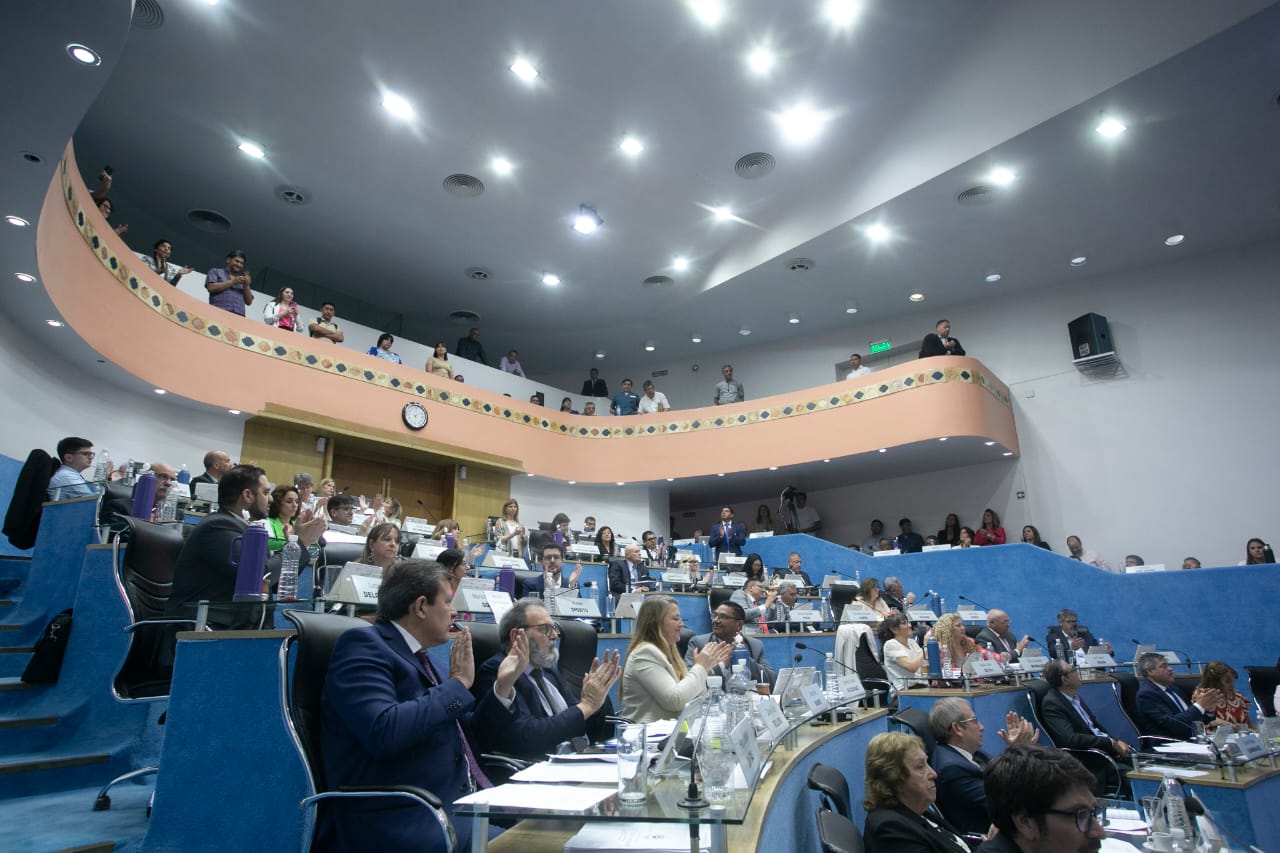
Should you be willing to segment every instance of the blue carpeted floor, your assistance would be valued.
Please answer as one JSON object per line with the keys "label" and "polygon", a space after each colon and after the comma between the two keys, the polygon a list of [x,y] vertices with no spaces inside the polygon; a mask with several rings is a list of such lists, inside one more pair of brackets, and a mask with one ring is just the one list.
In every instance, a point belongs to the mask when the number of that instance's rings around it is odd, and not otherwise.
{"label": "blue carpeted floor", "polygon": [[139,850],[147,827],[146,807],[153,788],[154,776],[137,783],[122,783],[111,790],[112,808],[96,813],[91,809],[98,789],[82,789],[33,797],[0,800],[0,826],[5,827],[3,847],[9,853],[46,853],[113,841],[119,853]]}

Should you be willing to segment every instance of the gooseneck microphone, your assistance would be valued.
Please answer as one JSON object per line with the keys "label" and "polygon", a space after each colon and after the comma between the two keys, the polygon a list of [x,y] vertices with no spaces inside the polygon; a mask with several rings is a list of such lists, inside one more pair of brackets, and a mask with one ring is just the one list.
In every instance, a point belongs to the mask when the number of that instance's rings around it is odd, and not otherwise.
{"label": "gooseneck microphone", "polygon": [[980,603],[964,595],[958,595],[959,600],[965,601],[975,605],[980,609],[985,611],[989,609]]}
{"label": "gooseneck microphone", "polygon": [[[796,642],[794,645],[795,648],[821,655],[825,658],[825,653],[813,648],[802,642]],[[833,656],[832,660],[839,666],[846,671],[857,675],[857,670],[847,665],[837,658]],[[796,655],[794,660],[798,663],[801,659],[801,655]]]}

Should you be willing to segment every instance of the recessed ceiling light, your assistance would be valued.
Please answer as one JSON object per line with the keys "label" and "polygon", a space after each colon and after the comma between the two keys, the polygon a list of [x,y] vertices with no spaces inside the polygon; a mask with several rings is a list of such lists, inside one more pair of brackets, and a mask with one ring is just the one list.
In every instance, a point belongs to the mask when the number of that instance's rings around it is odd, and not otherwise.
{"label": "recessed ceiling light", "polygon": [[775,471],[779,470],[777,466],[770,466],[769,469],[771,471]]}
{"label": "recessed ceiling light", "polygon": [[568,483],[566,484],[572,485],[576,485],[577,481],[571,480],[566,482]]}
{"label": "recessed ceiling light", "polygon": [[1005,451],[1002,455],[1006,457],[1012,456],[1014,454],[1010,451]]}
{"label": "recessed ceiling light", "polygon": [[788,323],[793,325],[800,323],[800,317],[796,314],[790,314],[788,318]]}
{"label": "recessed ceiling light", "polygon": [[538,70],[529,62],[523,58],[517,58],[509,68],[515,75],[526,82],[532,82],[539,74]]}
{"label": "recessed ceiling light", "polygon": [[152,391],[158,395],[166,395],[168,392],[164,389],[160,388],[156,388]]}
{"label": "recessed ceiling light", "polygon": [[718,477],[723,477],[726,475],[722,472],[717,474]]}
{"label": "recessed ceiling light", "polygon": [[232,415],[240,415],[242,411],[235,409],[228,409],[227,412]]}
{"label": "recessed ceiling light", "polygon": [[209,6],[215,6],[219,4],[220,0],[204,0],[205,4]]}
{"label": "recessed ceiling light", "polygon": [[18,227],[27,227],[30,223],[23,218],[15,215],[6,215],[6,221],[11,225]]}
{"label": "recessed ceiling light", "polygon": [[541,280],[544,285],[553,286],[561,284],[561,279],[556,275],[552,273],[544,273]]}
{"label": "recessed ceiling light", "polygon": [[725,221],[733,219],[734,215],[731,209],[727,207],[712,207],[711,211],[716,220],[721,221]]}
{"label": "recessed ceiling light", "polygon": [[514,168],[512,162],[503,157],[495,157],[491,162],[491,168],[496,174],[504,176],[511,174]]}
{"label": "recessed ceiling light", "polygon": [[603,220],[599,215],[595,208],[589,206],[584,204],[579,206],[579,212],[574,218],[572,228],[577,232],[584,235],[591,234],[603,225]]}
{"label": "recessed ceiling light", "polygon": [[381,104],[385,110],[397,119],[406,120],[412,120],[416,114],[415,108],[406,98],[392,91],[385,91],[382,97]]}
{"label": "recessed ceiling light", "polygon": [[881,448],[877,451],[880,453],[887,453],[887,448]]}
{"label": "recessed ceiling light", "polygon": [[1170,247],[1180,245],[1185,239],[1185,235],[1181,234],[1175,234],[1168,236],[1165,240],[1165,245]]}
{"label": "recessed ceiling light", "polygon": [[748,336],[752,333],[750,328],[745,327],[739,328],[739,334],[743,336]]}
{"label": "recessed ceiling light", "polygon": [[619,144],[619,149],[624,153],[632,157],[637,156],[645,150],[645,147],[641,141],[635,137],[630,135],[625,135]]}
{"label": "recessed ceiling light", "polygon": [[998,273],[990,273],[985,278],[986,283],[994,283],[998,282],[1002,279],[1002,275]]}
{"label": "recessed ceiling light", "polygon": [[766,46],[756,46],[747,56],[746,61],[749,69],[756,75],[765,76],[773,69],[776,63],[776,55]]}
{"label": "recessed ceiling light", "polygon": [[830,457],[822,460],[825,463],[830,463],[831,461]]}
{"label": "recessed ceiling light", "polygon": [[682,256],[678,256],[673,259],[671,266],[673,270],[677,272],[683,272],[689,270],[690,263],[688,259]]}
{"label": "recessed ceiling light", "polygon": [[827,121],[827,115],[807,105],[797,105],[777,116],[775,120],[785,139],[793,143],[806,143],[815,139],[821,132]]}
{"label": "recessed ceiling light", "polygon": [[850,302],[846,304],[845,313],[850,314],[856,314],[858,310],[856,303]]}
{"label": "recessed ceiling light", "polygon": [[888,240],[891,236],[891,232],[888,227],[880,223],[875,223],[865,227],[864,232],[871,241],[879,243]]}
{"label": "recessed ceiling light", "polygon": [[76,43],[71,43],[66,46],[66,50],[68,54],[72,59],[81,64],[91,66],[97,66],[101,64],[101,57],[96,51],[84,45]]}
{"label": "recessed ceiling light", "polygon": [[535,475],[532,473],[527,473],[526,476],[528,477],[532,477]]}
{"label": "recessed ceiling light", "polygon": [[989,181],[998,186],[1007,186],[1013,183],[1016,179],[1016,175],[1012,170],[1005,167],[997,167],[991,171],[988,177]]}
{"label": "recessed ceiling light", "polygon": [[15,273],[15,277],[19,280],[25,282],[35,282],[35,276],[25,273]]}
{"label": "recessed ceiling light", "polygon": [[691,11],[698,20],[707,27],[714,27],[719,24],[723,17],[725,10],[722,0],[688,0],[688,5]]}
{"label": "recessed ceiling light", "polygon": [[666,481],[669,482],[673,482],[674,480],[674,478],[666,478]]}
{"label": "recessed ceiling light", "polygon": [[832,26],[838,29],[844,29],[852,25],[861,12],[862,3],[858,0],[827,0],[822,7],[824,16]]}
{"label": "recessed ceiling light", "polygon": [[617,481],[616,484],[618,486],[622,486],[626,485],[624,481]]}
{"label": "recessed ceiling light", "polygon": [[997,443],[994,441],[987,441],[983,443],[987,446],[993,446]]}
{"label": "recessed ceiling light", "polygon": [[940,442],[944,442],[948,440],[948,437],[944,436],[945,437],[940,437],[939,440]]}
{"label": "recessed ceiling light", "polygon": [[46,321],[47,325],[54,328],[60,328],[65,325],[60,321],[51,319]]}
{"label": "recessed ceiling light", "polygon": [[691,342],[697,344],[703,342],[703,337],[698,333],[693,333],[691,336]]}
{"label": "recessed ceiling light", "polygon": [[656,348],[652,341],[647,341],[644,346],[644,350],[647,352],[653,352]]}
{"label": "recessed ceiling light", "polygon": [[1082,255],[1071,258],[1069,262],[1071,266],[1075,267],[1084,266],[1087,262],[1087,257]]}
{"label": "recessed ceiling light", "polygon": [[922,302],[925,298],[924,294],[916,292],[909,295],[909,301],[914,302]]}
{"label": "recessed ceiling light", "polygon": [[265,157],[265,151],[258,145],[250,141],[243,141],[238,145],[238,149],[245,154],[256,159],[260,159]]}
{"label": "recessed ceiling light", "polygon": [[605,351],[596,351],[594,354],[594,358],[598,360],[602,360],[606,358],[606,354]]}
{"label": "recessed ceiling light", "polygon": [[1122,134],[1127,130],[1127,126],[1118,120],[1113,118],[1105,118],[1095,127],[1095,131],[1106,138],[1115,138]]}

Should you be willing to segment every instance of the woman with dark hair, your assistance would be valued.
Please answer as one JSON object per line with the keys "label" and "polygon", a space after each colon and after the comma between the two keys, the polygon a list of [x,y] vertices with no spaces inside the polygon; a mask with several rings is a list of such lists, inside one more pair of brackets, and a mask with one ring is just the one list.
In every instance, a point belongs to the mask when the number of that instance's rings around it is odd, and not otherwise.
{"label": "woman with dark hair", "polygon": [[963,548],[969,548],[974,546],[974,533],[973,529],[966,526],[962,526],[959,531],[958,540],[956,547]]}
{"label": "woman with dark hair", "polygon": [[146,266],[171,285],[176,286],[181,277],[193,271],[191,267],[180,267],[168,261],[172,251],[172,243],[167,239],[160,239],[153,246],[153,250],[151,256],[139,254]]}
{"label": "woman with dark hair", "polygon": [[595,539],[595,541],[599,554],[606,559],[612,559],[617,557],[618,553],[612,529],[608,526],[603,526],[598,529]]}
{"label": "woman with dark hair", "polygon": [[897,691],[907,690],[912,677],[923,673],[927,668],[925,654],[916,640],[910,621],[901,613],[893,612],[882,621],[877,631],[877,637],[881,640],[883,661],[886,674]]}
{"label": "woman with dark hair", "polygon": [[750,532],[774,532],[775,528],[770,509],[767,504],[759,504],[755,517],[750,528]]}
{"label": "woman with dark hair", "polygon": [[951,513],[946,516],[944,523],[944,528],[940,529],[936,536],[937,544],[943,544],[955,547],[959,545],[959,535],[961,526],[959,522],[958,517],[955,513]]}
{"label": "woman with dark hair", "polygon": [[866,849],[875,853],[968,853],[969,848],[956,830],[932,807],[936,797],[936,773],[930,765],[921,739],[905,732],[884,732],[872,738],[865,752],[864,808],[868,811],[863,832]]}
{"label": "woman with dark hair", "polygon": [[761,556],[754,552],[747,555],[743,564],[743,570],[746,576],[744,583],[753,580],[757,580],[767,585],[769,580],[767,571],[764,567]]}
{"label": "woman with dark hair", "polygon": [[567,396],[562,399],[559,411],[562,413],[578,414],[578,412],[572,408],[572,398]]}
{"label": "woman with dark hair", "polygon": [[452,365],[449,361],[447,345],[443,342],[437,342],[433,354],[426,362],[425,369],[428,373],[452,380],[454,376]]}
{"label": "woman with dark hair", "polygon": [[866,577],[861,583],[855,600],[865,605],[883,618],[891,614],[892,610],[882,596],[879,581],[873,577]]}
{"label": "woman with dark hair", "polygon": [[993,509],[987,508],[982,515],[982,527],[975,531],[974,544],[980,546],[1006,544],[1006,534],[998,515]]}
{"label": "woman with dark hair", "polygon": [[392,352],[391,348],[394,343],[394,337],[389,333],[384,332],[378,337],[376,346],[370,348],[367,354],[374,355],[382,359],[398,364],[403,364],[402,360],[396,353]]}
{"label": "woman with dark hair", "polygon": [[298,306],[294,298],[294,290],[290,287],[284,287],[279,292],[276,298],[265,306],[263,316],[263,323],[289,331],[303,332],[303,325],[299,322],[298,313]]}
{"label": "woman with dark hair", "polygon": [[1051,551],[1052,549],[1048,544],[1041,539],[1038,529],[1033,525],[1024,525],[1022,532],[1022,542],[1026,544],[1031,544]]}
{"label": "woman with dark hair", "polygon": [[564,550],[573,544],[573,537],[570,528],[570,518],[566,513],[560,512],[553,516],[552,523],[554,527],[552,537],[554,542]]}
{"label": "woman with dark hair", "polygon": [[1254,728],[1249,712],[1249,701],[1234,687],[1238,674],[1230,665],[1220,661],[1212,661],[1204,668],[1199,686],[1202,689],[1217,689],[1224,699],[1214,708],[1205,709],[1215,714],[1215,719],[1206,724],[1210,728],[1226,725],[1240,725]]}
{"label": "woman with dark hair", "polygon": [[281,485],[273,489],[265,522],[269,534],[268,549],[269,553],[274,553],[283,549],[293,531],[292,523],[298,513],[300,502],[298,490],[292,485]]}
{"label": "woman with dark hair", "polygon": [[1275,563],[1275,558],[1271,547],[1259,538],[1252,538],[1247,541],[1246,552],[1246,558],[1237,565],[1255,565]]}

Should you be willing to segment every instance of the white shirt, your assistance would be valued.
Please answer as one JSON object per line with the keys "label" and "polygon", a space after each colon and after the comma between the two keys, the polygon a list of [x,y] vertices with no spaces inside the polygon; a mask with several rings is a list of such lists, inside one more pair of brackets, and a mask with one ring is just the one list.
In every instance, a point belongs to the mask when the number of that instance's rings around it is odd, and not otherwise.
{"label": "white shirt", "polygon": [[869,374],[873,371],[865,365],[860,365],[859,367],[850,371],[845,380],[850,380],[865,375]]}
{"label": "white shirt", "polygon": [[671,409],[667,399],[663,393],[655,391],[654,395],[651,399],[646,393],[641,395],[638,409],[640,413],[656,413],[660,411],[659,406],[666,410]]}

